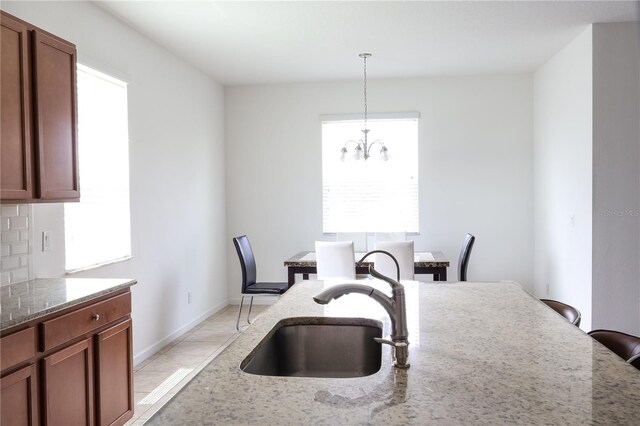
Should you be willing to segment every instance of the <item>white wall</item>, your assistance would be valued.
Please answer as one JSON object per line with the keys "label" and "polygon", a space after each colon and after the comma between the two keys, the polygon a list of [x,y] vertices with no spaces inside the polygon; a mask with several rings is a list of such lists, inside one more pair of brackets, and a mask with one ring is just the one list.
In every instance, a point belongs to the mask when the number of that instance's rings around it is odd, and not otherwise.
{"label": "white wall", "polygon": [[592,236],[592,28],[590,27],[559,52],[534,74],[535,222],[535,294],[540,297],[549,297],[574,306],[582,312],[581,327],[586,330],[591,330],[591,268]]}
{"label": "white wall", "polygon": [[[215,310],[227,304],[225,209],[224,140],[224,95],[222,87],[89,2],[3,2],[2,9],[77,44],[79,62],[128,81],[129,89],[130,179],[132,239],[132,260],[75,275],[95,277],[132,277],[139,281],[133,288],[134,353],[138,362]],[[63,204],[33,205],[35,234],[34,243],[34,275],[40,277],[55,277],[64,275]],[[44,253],[38,251],[38,235],[45,229],[51,232],[53,251]],[[187,290],[193,293],[193,304],[187,305]]]}
{"label": "white wall", "polygon": [[593,24],[593,160],[594,164],[593,187],[593,327],[614,329],[640,335],[640,160],[640,51],[639,22],[608,24]]}
{"label": "white wall", "polygon": [[586,330],[605,328],[640,334],[640,160],[640,68],[638,22],[595,24],[568,45],[534,74],[535,220],[535,287],[537,296],[548,296],[576,306],[584,314],[581,327]]}
{"label": "white wall", "polygon": [[[390,80],[369,80],[369,112],[417,111],[421,113],[419,128],[420,235],[415,237],[417,250],[442,250],[450,259],[449,278],[455,281],[457,258],[465,232],[474,233],[477,238],[469,266],[470,280],[516,280],[533,291],[533,228],[532,75],[501,75],[492,76]],[[233,300],[239,297],[241,275],[238,260],[230,241],[233,236],[248,234],[256,254],[259,280],[285,281],[287,275],[282,261],[301,250],[312,250],[315,240],[333,238],[322,234],[321,134],[320,115],[362,112],[362,81],[346,82],[225,87],[225,120],[227,151],[227,222],[229,294]]]}

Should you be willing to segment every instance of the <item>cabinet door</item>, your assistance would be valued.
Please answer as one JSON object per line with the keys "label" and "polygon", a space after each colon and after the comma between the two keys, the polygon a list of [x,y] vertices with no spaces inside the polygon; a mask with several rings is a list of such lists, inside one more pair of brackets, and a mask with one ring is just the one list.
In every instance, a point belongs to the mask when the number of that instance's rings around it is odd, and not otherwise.
{"label": "cabinet door", "polygon": [[96,378],[97,382],[97,418],[99,426],[112,425],[122,425],[133,416],[133,409],[134,405],[133,394],[132,335],[132,323],[130,319],[97,334],[96,340],[97,372]]}
{"label": "cabinet door", "polygon": [[37,164],[36,172],[38,193],[39,197],[45,200],[49,199],[68,200],[79,199],[79,189],[77,147],[76,51],[75,47],[36,30],[33,34],[34,85],[36,154]]}
{"label": "cabinet door", "polygon": [[3,14],[1,18],[1,31],[0,40],[1,44],[0,91],[1,102],[0,153],[0,200],[26,200],[34,197],[32,182],[31,122],[30,111],[31,104],[28,47],[28,33],[26,25]]}
{"label": "cabinet door", "polygon": [[0,425],[27,425],[34,426],[38,424],[37,412],[37,392],[36,367],[35,364],[17,371],[0,379],[1,386],[0,395],[0,410],[1,414]]}
{"label": "cabinet door", "polygon": [[94,425],[94,415],[93,360],[91,337],[83,341],[61,350],[43,359],[42,380],[43,387],[44,415],[43,424],[48,426],[59,425],[69,426],[80,425]]}

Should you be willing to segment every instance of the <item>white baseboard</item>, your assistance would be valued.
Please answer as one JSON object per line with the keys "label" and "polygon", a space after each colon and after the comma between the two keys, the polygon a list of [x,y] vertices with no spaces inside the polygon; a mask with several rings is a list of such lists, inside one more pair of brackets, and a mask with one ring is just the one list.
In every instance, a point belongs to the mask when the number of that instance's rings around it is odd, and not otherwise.
{"label": "white baseboard", "polygon": [[212,315],[218,312],[226,307],[230,304],[229,300],[226,300],[208,310],[180,328],[164,338],[144,350],[133,356],[133,363],[135,367],[158,352],[163,348],[193,328]]}

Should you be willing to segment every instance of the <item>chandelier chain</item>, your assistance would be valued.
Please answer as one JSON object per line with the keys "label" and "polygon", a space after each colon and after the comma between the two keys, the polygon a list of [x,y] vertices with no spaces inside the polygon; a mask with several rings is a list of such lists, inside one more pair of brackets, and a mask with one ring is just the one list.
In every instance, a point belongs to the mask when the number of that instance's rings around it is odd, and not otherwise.
{"label": "chandelier chain", "polygon": [[366,56],[362,59],[364,59],[364,125],[365,131],[367,128],[367,111],[368,113],[367,104],[367,58]]}
{"label": "chandelier chain", "polygon": [[340,157],[343,162],[348,152],[347,145],[351,144],[355,144],[355,150],[353,154],[354,159],[358,160],[362,158],[366,161],[370,156],[371,148],[375,145],[380,145],[380,157],[382,161],[388,161],[388,150],[382,140],[374,140],[370,145],[368,142],[368,137],[369,129],[367,128],[368,122],[367,82],[367,59],[372,56],[371,53],[360,53],[359,57],[363,59],[363,66],[364,82],[363,86],[364,104],[364,128],[362,129],[363,137],[359,141],[353,140],[346,141],[340,151],[341,152]]}

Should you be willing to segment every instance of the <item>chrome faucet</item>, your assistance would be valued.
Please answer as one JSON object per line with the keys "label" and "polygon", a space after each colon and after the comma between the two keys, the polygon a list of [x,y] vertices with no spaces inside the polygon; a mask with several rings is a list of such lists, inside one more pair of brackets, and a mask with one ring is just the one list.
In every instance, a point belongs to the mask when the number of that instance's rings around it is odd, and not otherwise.
{"label": "chrome faucet", "polygon": [[406,315],[405,293],[404,288],[399,282],[399,266],[395,257],[388,252],[381,250],[376,250],[366,253],[357,263],[359,267],[370,254],[381,253],[389,256],[396,263],[398,280],[386,277],[374,269],[373,265],[369,265],[369,274],[388,283],[392,289],[392,297],[389,297],[382,292],[367,285],[351,283],[332,286],[313,297],[315,302],[321,304],[327,304],[332,300],[350,293],[358,293],[366,295],[378,302],[387,312],[391,321],[391,340],[375,338],[378,343],[388,344],[394,348],[395,368],[409,368],[408,357],[408,333]]}

